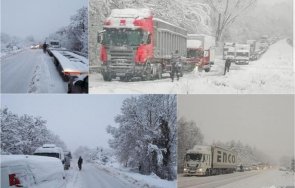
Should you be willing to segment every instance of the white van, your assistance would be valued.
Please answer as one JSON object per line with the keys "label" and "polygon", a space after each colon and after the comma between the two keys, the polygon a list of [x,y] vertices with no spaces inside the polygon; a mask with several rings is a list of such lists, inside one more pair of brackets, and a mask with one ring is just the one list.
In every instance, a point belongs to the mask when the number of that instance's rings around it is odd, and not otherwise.
{"label": "white van", "polygon": [[30,188],[64,188],[66,184],[64,179],[65,175],[61,161],[55,158],[49,157],[44,157],[28,155],[1,155],[1,188],[13,188],[17,187]]}
{"label": "white van", "polygon": [[63,164],[64,162],[64,158],[65,160],[63,149],[53,144],[44,144],[43,146],[36,149],[34,153],[34,155],[42,156],[53,157],[60,159],[62,162]]}

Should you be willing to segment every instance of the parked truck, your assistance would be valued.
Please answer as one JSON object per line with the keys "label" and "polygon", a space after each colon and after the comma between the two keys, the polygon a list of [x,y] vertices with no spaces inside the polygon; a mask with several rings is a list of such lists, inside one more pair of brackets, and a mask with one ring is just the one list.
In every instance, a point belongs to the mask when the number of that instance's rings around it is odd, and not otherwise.
{"label": "parked truck", "polygon": [[255,40],[247,40],[246,44],[247,43],[249,46],[250,44],[250,61],[253,61],[258,59],[258,55],[256,51],[256,45],[257,41]]}
{"label": "parked truck", "polygon": [[45,144],[41,147],[39,147],[35,150],[34,155],[41,156],[52,157],[60,159],[63,165],[66,170],[70,167],[69,162],[68,160],[66,164],[65,161],[65,156],[62,148],[55,146],[57,145],[51,144]]}
{"label": "parked truck", "polygon": [[234,59],[235,57],[235,43],[231,42],[225,42],[223,48],[223,58],[224,60],[229,59]]}
{"label": "parked truck", "polygon": [[188,64],[192,64],[198,67],[198,70],[201,71],[205,70],[205,72],[209,72],[211,68],[211,65],[214,64],[215,58],[215,37],[207,35],[201,34],[188,34],[187,47],[187,62]]}
{"label": "parked truck", "polygon": [[238,64],[249,64],[250,58],[250,45],[248,44],[236,44],[235,47],[236,52],[235,63]]}
{"label": "parked truck", "polygon": [[215,146],[211,146],[196,145],[194,148],[187,151],[185,156],[184,163],[184,175],[198,175],[202,176],[207,175],[205,176],[214,175],[228,173],[233,173],[235,170],[237,164],[236,161],[237,157],[236,153],[220,147]]}
{"label": "parked truck", "polygon": [[102,31],[98,33],[98,43],[100,43],[100,60],[102,61],[101,72],[105,81],[110,81],[114,78],[118,77],[122,80],[129,80],[136,77],[146,80],[154,78],[161,78],[163,73],[171,73],[171,67],[172,53],[178,50],[180,56],[184,59],[186,58],[187,31],[184,29],[162,20],[153,17],[152,12],[148,9],[113,9],[109,17],[105,20]]}

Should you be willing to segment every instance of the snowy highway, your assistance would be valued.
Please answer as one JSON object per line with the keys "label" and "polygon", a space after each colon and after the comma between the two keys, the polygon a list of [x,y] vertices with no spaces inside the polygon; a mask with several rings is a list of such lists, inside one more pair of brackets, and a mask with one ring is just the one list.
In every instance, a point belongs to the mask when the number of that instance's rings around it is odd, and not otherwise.
{"label": "snowy highway", "polygon": [[92,73],[90,76],[90,85],[89,87],[90,93],[101,93],[105,94],[114,93],[122,93],[126,94],[133,93],[155,93],[184,94],[207,93],[213,93],[220,94],[224,93],[233,94],[269,93],[293,93],[294,89],[294,79],[292,47],[285,40],[281,40],[271,46],[268,50],[259,60],[250,62],[250,65],[238,65],[232,64],[230,72],[223,76],[224,64],[224,60],[216,59],[215,63],[209,73],[195,71],[186,74],[178,81],[172,82],[168,75],[164,78],[160,80],[132,82],[123,82],[116,80],[109,82],[104,82],[101,75],[97,73]]}
{"label": "snowy highway", "polygon": [[292,186],[294,182],[294,173],[293,175],[286,172],[283,172],[273,169],[269,170],[257,171],[237,172],[232,174],[218,175],[217,176],[201,177],[191,176],[193,177],[183,177],[183,175],[178,175],[178,188],[217,188],[215,187],[222,188],[237,188],[235,187],[244,188],[249,188],[247,187],[256,188],[260,188],[264,187],[267,188],[271,187]]}
{"label": "snowy highway", "polygon": [[87,164],[83,164],[83,167],[81,171],[78,170],[77,165],[74,165],[74,169],[71,169],[65,173],[67,173],[68,182],[67,184],[67,188],[86,188],[84,187],[91,188],[112,188],[116,187],[125,188],[132,188],[133,186],[126,183],[108,173],[106,170],[98,168],[95,164],[89,163],[85,163]]}
{"label": "snowy highway", "polygon": [[4,93],[67,93],[67,83],[63,81],[56,68],[51,57],[47,54],[44,54],[41,49],[26,49],[26,50],[8,57],[3,57],[1,60],[1,92]]}

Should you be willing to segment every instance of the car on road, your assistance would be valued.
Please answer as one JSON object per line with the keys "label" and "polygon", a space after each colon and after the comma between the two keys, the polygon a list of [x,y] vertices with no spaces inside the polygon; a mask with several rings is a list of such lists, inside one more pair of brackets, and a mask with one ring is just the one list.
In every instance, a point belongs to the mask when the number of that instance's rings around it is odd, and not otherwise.
{"label": "car on road", "polygon": [[65,188],[66,183],[65,180],[65,175],[63,167],[61,161],[55,158],[49,157],[44,157],[29,155],[1,155],[1,188],[13,188],[17,187],[30,188]]}

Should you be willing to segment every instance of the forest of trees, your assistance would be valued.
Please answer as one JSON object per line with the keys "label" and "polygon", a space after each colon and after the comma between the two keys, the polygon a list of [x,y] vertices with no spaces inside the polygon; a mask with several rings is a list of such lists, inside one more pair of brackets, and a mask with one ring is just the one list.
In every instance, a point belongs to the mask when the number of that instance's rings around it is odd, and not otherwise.
{"label": "forest of trees", "polygon": [[49,38],[55,39],[60,41],[61,42],[61,46],[73,51],[78,51],[83,53],[88,54],[88,9],[87,7],[83,7],[78,10],[76,14],[71,17],[71,21],[69,25],[60,29],[56,32],[50,35]]}
{"label": "forest of trees", "polygon": [[8,152],[12,154],[32,154],[36,149],[44,144],[54,144],[66,150],[66,144],[61,140],[59,136],[55,134],[46,127],[46,120],[42,119],[42,117],[36,117],[25,114],[23,115],[19,115],[12,112],[7,108],[0,109],[1,127],[1,152]]}
{"label": "forest of trees", "polygon": [[176,141],[177,137],[176,124],[176,95],[140,95],[142,96],[131,97],[124,100],[121,109],[121,113],[115,117],[115,121],[119,126],[108,126],[107,132],[112,135],[113,139],[109,140],[110,147],[114,149],[119,162],[126,166],[137,169],[142,174],[149,174],[153,173],[163,179],[173,180],[176,179]]}

